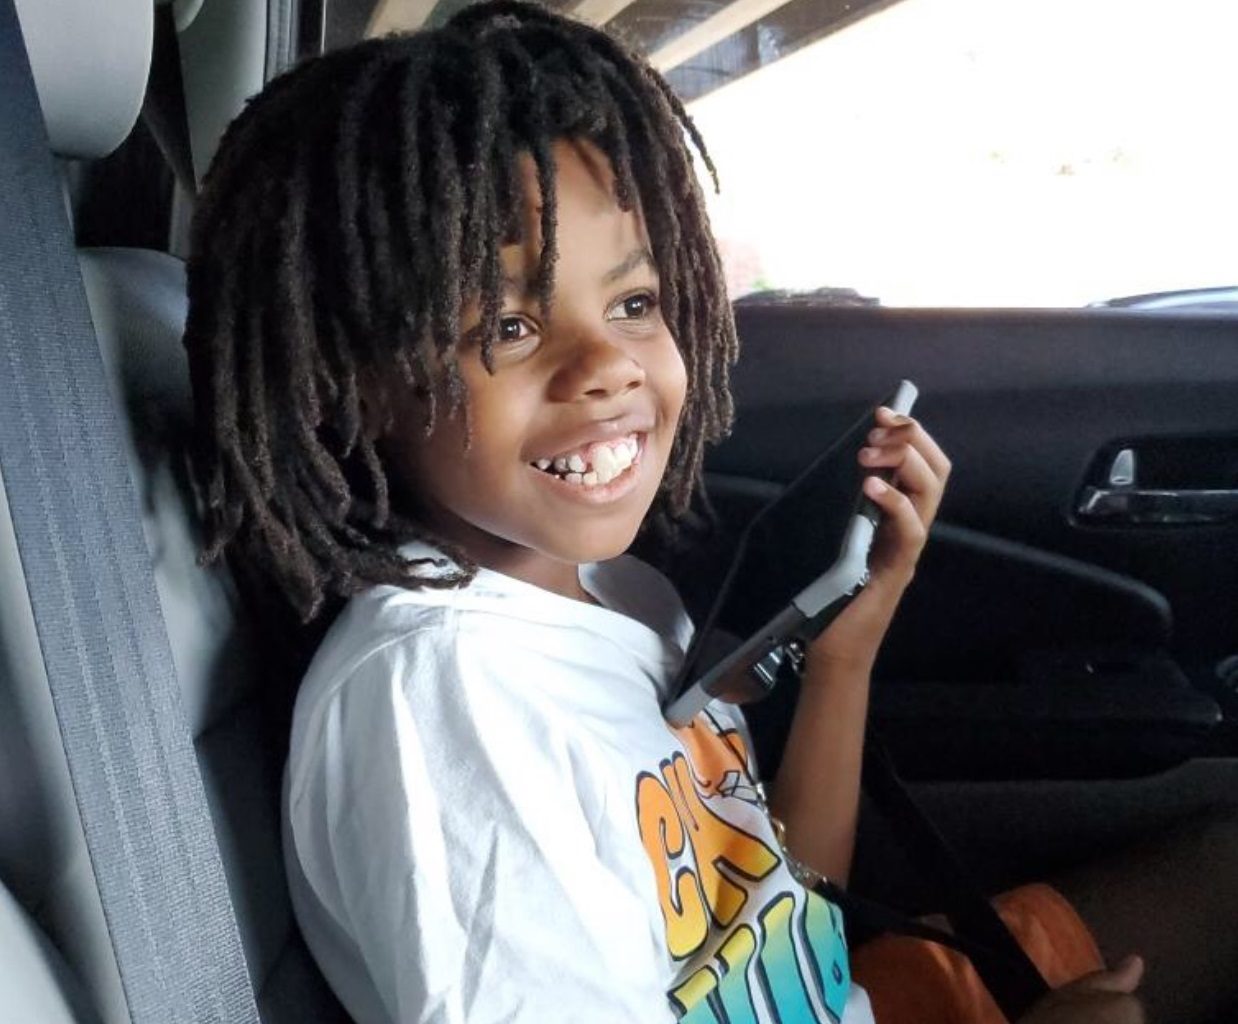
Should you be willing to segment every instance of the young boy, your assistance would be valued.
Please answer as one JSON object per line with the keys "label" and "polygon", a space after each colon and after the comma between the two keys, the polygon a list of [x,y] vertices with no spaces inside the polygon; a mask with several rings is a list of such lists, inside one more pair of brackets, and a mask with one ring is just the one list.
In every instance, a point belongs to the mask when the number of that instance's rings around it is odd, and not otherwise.
{"label": "young boy", "polygon": [[852,848],[869,671],[941,499],[950,463],[920,425],[881,409],[861,464],[894,470],[895,487],[870,477],[865,490],[886,512],[866,590],[810,649],[791,737],[765,807],[738,710],[716,702],[687,729],[670,730],[660,712],[692,628],[671,585],[653,569],[623,554],[644,526],[669,534],[699,490],[703,448],[729,428],[728,369],[737,352],[734,329],[684,133],[713,170],[683,108],[654,71],[605,35],[532,6],[503,1],[467,9],[442,30],[369,42],[302,65],[273,83],[231,126],[208,178],[195,221],[188,331],[213,558],[228,548],[255,565],[307,620],[347,597],[298,693],[286,782],[286,853],[296,915],[325,976],[357,1022],[871,1021],[867,997],[851,980],[840,913],[803,884],[814,871],[845,880]]}

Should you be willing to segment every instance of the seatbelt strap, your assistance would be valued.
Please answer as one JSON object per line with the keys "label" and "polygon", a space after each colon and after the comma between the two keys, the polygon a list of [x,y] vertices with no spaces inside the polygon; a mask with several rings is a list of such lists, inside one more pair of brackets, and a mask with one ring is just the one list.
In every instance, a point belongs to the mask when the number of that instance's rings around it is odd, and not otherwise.
{"label": "seatbelt strap", "polygon": [[921,934],[925,926],[885,909],[869,913],[880,905],[855,906],[856,913],[878,929],[916,935],[959,949],[968,956],[999,1007],[1009,1020],[1016,1020],[1049,991],[1048,985],[986,897],[977,888],[955,852],[900,779],[885,746],[870,732],[864,749],[863,788],[873,802],[888,818],[911,859],[939,886],[946,900],[944,912],[954,928],[953,941],[943,940],[942,935]]}
{"label": "seatbelt strap", "polygon": [[817,893],[840,908],[848,925],[849,935],[853,924],[858,923],[863,930],[874,934],[883,933],[920,939],[950,948],[971,959],[992,960],[992,952],[967,938],[911,917],[884,904],[855,894],[826,879],[822,879],[815,888]]}
{"label": "seatbelt strap", "polygon": [[258,1024],[255,1003],[182,703],[124,452],[122,435],[93,329],[63,203],[13,0],[0,0],[0,248],[0,463],[39,640],[85,837],[133,1024]]}
{"label": "seatbelt strap", "polygon": [[152,60],[147,89],[142,108],[141,115],[173,172],[177,182],[188,196],[197,195],[197,185],[188,120],[178,33],[171,3],[155,6]]}

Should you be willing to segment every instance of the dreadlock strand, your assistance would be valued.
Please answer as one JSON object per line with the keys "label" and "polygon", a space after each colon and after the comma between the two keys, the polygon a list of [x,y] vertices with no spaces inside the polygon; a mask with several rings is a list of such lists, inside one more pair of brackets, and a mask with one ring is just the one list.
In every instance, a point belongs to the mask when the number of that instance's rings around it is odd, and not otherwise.
{"label": "dreadlock strand", "polygon": [[[542,316],[548,315],[552,299],[555,263],[557,259],[557,204],[554,159],[551,147],[552,138],[542,73],[536,60],[512,33],[496,34],[495,43],[512,66],[524,77],[514,120],[524,120],[527,137],[524,141],[532,159],[539,193],[540,211],[541,250],[534,285]],[[521,195],[523,185],[518,185],[516,193],[524,202],[532,198]]]}
{"label": "dreadlock strand", "polygon": [[389,485],[387,477],[373,441],[364,435],[360,440],[358,447],[362,462],[368,472],[370,483],[374,491],[374,510],[370,520],[377,529],[384,529],[387,525],[391,515]]}
{"label": "dreadlock strand", "polygon": [[364,108],[384,69],[384,61],[376,60],[369,64],[364,64],[355,79],[348,86],[344,101],[338,113],[339,125],[335,150],[338,220],[337,244],[342,255],[347,296],[353,321],[363,333],[374,328],[371,301],[371,289],[365,273],[367,256],[360,226],[362,215],[362,182],[359,154]]}
{"label": "dreadlock strand", "polygon": [[400,299],[403,260],[395,253],[392,226],[403,222],[398,205],[402,200],[401,190],[391,187],[399,163],[383,128],[392,121],[392,97],[399,88],[393,77],[402,75],[400,66],[396,64],[385,67],[362,110],[362,134],[360,146],[361,213],[360,222],[366,255],[366,277],[371,283],[371,298],[374,305],[376,338],[387,335],[393,327],[392,311]]}
{"label": "dreadlock strand", "polygon": [[362,430],[361,402],[357,384],[357,366],[353,355],[347,343],[343,326],[338,318],[330,313],[319,317],[319,336],[327,339],[327,362],[334,364],[336,379],[339,383],[335,403],[335,411],[342,458],[347,458],[352,454]]}
{"label": "dreadlock strand", "polygon": [[[427,196],[423,179],[422,150],[424,142],[420,128],[424,106],[423,95],[429,56],[424,54],[420,60],[411,58],[406,62],[396,94],[399,113],[395,125],[398,180],[394,204],[399,213],[396,234],[400,262],[408,281],[408,293],[401,305],[400,326],[404,343],[399,348],[400,352],[417,348],[430,330],[429,297],[433,293],[432,272],[433,255],[424,241],[427,232],[432,196]],[[410,375],[407,382],[412,386],[413,380]]]}
{"label": "dreadlock strand", "polygon": [[531,146],[540,197],[541,248],[536,283],[536,291],[542,316],[548,316],[552,302],[554,283],[554,271],[558,256],[557,233],[558,220],[557,189],[554,160],[549,139],[543,133],[545,129],[546,104],[539,91],[534,91],[532,114],[534,135]]}
{"label": "dreadlock strand", "polygon": [[287,314],[272,336],[279,340],[291,381],[290,393],[285,396],[287,414],[291,417],[305,463],[314,470],[317,481],[330,500],[325,504],[335,518],[342,518],[350,502],[350,491],[344,474],[334,456],[319,438],[319,428],[323,422],[322,409],[316,384],[319,355],[311,298],[315,274],[305,250],[305,222],[307,214],[304,204],[307,180],[305,160],[299,160],[289,183],[289,191],[279,220],[277,233],[281,254],[276,264],[276,291]]}
{"label": "dreadlock strand", "polygon": [[437,202],[430,205],[429,220],[431,245],[439,266],[438,280],[430,299],[432,332],[435,348],[441,357],[452,357],[459,332],[459,318],[462,296],[460,277],[462,182],[463,172],[453,140],[452,107],[439,97],[440,85],[430,87],[431,100],[426,104],[428,136],[427,143],[432,149],[434,156],[430,185]]}
{"label": "dreadlock strand", "polygon": [[462,279],[471,287],[481,278],[483,262],[496,247],[490,243],[492,236],[492,219],[494,215],[493,188],[491,183],[493,139],[502,108],[499,69],[487,47],[478,56],[476,70],[470,85],[475,92],[473,123],[464,140],[466,148],[465,162],[468,172],[465,178],[465,231],[461,267]]}
{"label": "dreadlock strand", "polygon": [[250,437],[237,439],[248,449],[248,461],[252,463],[259,490],[264,499],[269,499],[276,486],[271,449],[271,433],[269,423],[264,348],[261,343],[264,314],[261,304],[254,302],[251,294],[247,311],[246,374],[243,384],[243,393],[247,402],[246,419],[250,426]]}
{"label": "dreadlock strand", "polygon": [[649,76],[657,89],[680,124],[688,134],[694,146],[710,176],[715,192],[720,192],[720,185],[716,168],[693,118],[688,113],[681,100],[661,76]]}

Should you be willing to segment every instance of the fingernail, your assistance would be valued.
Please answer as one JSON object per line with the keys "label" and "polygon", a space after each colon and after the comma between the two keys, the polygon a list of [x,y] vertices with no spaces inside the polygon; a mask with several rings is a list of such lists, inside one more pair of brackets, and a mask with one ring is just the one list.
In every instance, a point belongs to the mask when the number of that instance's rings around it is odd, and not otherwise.
{"label": "fingernail", "polygon": [[865,486],[869,493],[874,496],[878,496],[884,494],[888,489],[888,485],[877,476],[869,476],[865,482]]}
{"label": "fingernail", "polygon": [[889,432],[886,428],[877,428],[872,430],[868,436],[868,441],[875,443],[880,441],[886,438]]}
{"label": "fingernail", "polygon": [[875,458],[878,453],[878,449],[868,447],[860,448],[859,455],[860,458],[866,461]]}

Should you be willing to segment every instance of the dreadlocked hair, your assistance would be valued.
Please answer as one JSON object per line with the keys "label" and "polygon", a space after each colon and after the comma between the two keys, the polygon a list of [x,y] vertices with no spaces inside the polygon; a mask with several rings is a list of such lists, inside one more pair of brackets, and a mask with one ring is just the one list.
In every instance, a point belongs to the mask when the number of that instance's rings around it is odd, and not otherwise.
{"label": "dreadlocked hair", "polygon": [[[468,7],[439,29],[376,39],[303,62],[268,85],[229,126],[204,184],[193,222],[186,334],[198,427],[195,463],[208,528],[203,564],[234,550],[273,583],[305,622],[317,615],[325,602],[383,582],[409,588],[463,586],[477,570],[468,556],[395,508],[377,441],[391,423],[367,426],[359,381],[393,376],[425,398],[427,435],[442,415],[467,414],[467,396],[456,358],[462,301],[479,295],[482,339],[494,338],[501,307],[500,246],[521,240],[523,204],[518,158],[531,156],[542,198],[542,249],[534,288],[545,310],[554,290],[557,213],[552,145],[559,138],[591,142],[610,160],[619,207],[642,212],[660,278],[660,304],[688,368],[688,391],[675,444],[649,522],[664,533],[687,516],[700,484],[704,445],[725,435],[732,418],[728,371],[738,352],[735,329],[686,136],[718,186],[713,163],[681,102],[647,63],[605,33],[528,3],[500,0]],[[405,558],[398,544],[420,538],[434,543],[455,565]],[[492,369],[490,343],[483,342],[482,359]]]}

